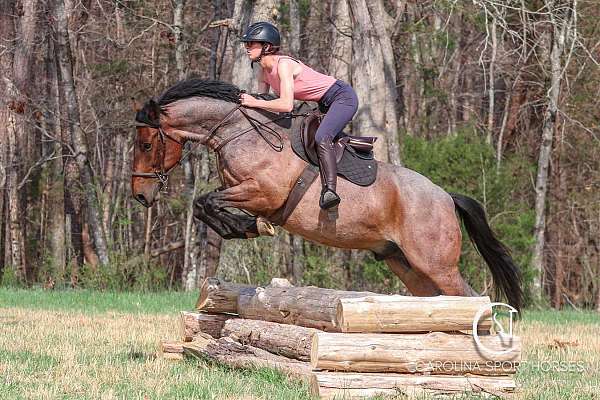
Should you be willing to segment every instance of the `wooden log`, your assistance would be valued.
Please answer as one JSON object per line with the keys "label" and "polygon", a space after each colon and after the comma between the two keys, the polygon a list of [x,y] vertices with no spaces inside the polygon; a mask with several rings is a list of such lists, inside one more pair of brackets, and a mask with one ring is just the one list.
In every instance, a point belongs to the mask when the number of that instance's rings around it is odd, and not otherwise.
{"label": "wooden log", "polygon": [[242,293],[247,295],[251,295],[255,293],[256,287],[248,285],[229,283],[213,277],[210,277],[205,279],[201,286],[199,298],[196,305],[196,310],[201,311],[215,313],[227,313],[238,314],[237,308],[238,296]]}
{"label": "wooden log", "polygon": [[311,377],[311,368],[309,363],[291,359],[278,355],[271,354],[267,351],[235,342],[232,338],[226,337],[215,339],[208,335],[201,333],[195,337],[194,342],[183,343],[184,354],[199,358],[212,360],[229,366],[235,368],[264,368],[264,367],[276,369],[295,379],[299,379],[309,382]]}
{"label": "wooden log", "polygon": [[286,357],[304,361],[310,361],[310,352],[312,341],[312,335],[320,331],[312,328],[308,328],[292,325],[287,325],[271,322],[257,320],[239,319],[230,319],[225,322],[222,332],[224,336],[228,336],[240,343],[255,347]]}
{"label": "wooden log", "polygon": [[311,352],[311,364],[314,368],[339,371],[456,374],[472,373],[482,375],[505,375],[514,373],[520,361],[521,347],[520,337],[513,337],[512,343],[504,343],[499,335],[480,336],[481,344],[487,349],[498,352],[507,351],[503,354],[493,354],[484,352],[476,343],[471,335],[435,332],[423,334],[361,334],[327,333],[314,333]]}
{"label": "wooden log", "polygon": [[265,288],[257,288],[255,293],[245,292],[239,294],[237,307],[240,317],[248,319],[268,321],[313,328],[325,331],[340,331],[334,324],[336,308],[336,301],[341,298],[349,298],[371,296],[377,296],[377,294],[366,292],[359,292],[343,291],[313,287],[267,287]]}
{"label": "wooden log", "polygon": [[214,314],[190,312],[182,311],[180,314],[180,332],[183,341],[188,342],[192,341],[194,337],[201,332],[208,334],[214,338],[218,338],[222,336],[221,331],[226,321],[237,316],[229,314]]}
{"label": "wooden log", "polygon": [[312,394],[323,399],[355,399],[369,397],[377,395],[392,396],[404,395],[409,396],[444,395],[459,395],[465,392],[470,392],[484,394],[491,394],[495,396],[503,396],[515,392],[516,386],[513,376],[500,376],[496,377],[469,375],[465,376],[433,375],[388,374],[364,373],[314,372],[310,384]]}
{"label": "wooden log", "polygon": [[478,312],[483,311],[478,327],[480,331],[489,330],[491,326],[491,303],[489,297],[472,297],[450,296],[419,297],[394,295],[392,296],[373,296],[358,298],[340,298],[336,305],[336,318],[335,323],[341,332],[379,332],[396,333],[438,331],[450,331],[471,330],[474,318]]}
{"label": "wooden log", "polygon": [[159,347],[158,356],[165,359],[174,360],[183,360],[183,347],[181,342],[164,340],[159,343]]}

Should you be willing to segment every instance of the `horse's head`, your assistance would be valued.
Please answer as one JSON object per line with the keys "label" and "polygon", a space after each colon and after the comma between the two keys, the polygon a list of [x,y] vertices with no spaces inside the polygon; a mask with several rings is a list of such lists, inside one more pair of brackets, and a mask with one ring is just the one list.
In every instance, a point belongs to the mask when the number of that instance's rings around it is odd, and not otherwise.
{"label": "horse's head", "polygon": [[152,207],[158,193],[167,182],[169,172],[177,165],[181,158],[183,146],[181,138],[172,133],[166,133],[160,122],[161,108],[154,100],[150,100],[136,114],[136,135],[134,143],[133,171],[131,181],[132,196],[145,207]]}
{"label": "horse's head", "polygon": [[147,208],[155,202],[157,193],[166,183],[169,173],[180,161],[182,157],[183,143],[188,140],[209,146],[216,146],[216,142],[211,142],[218,129],[226,123],[231,123],[233,114],[239,107],[240,90],[235,86],[224,82],[192,78],[181,81],[169,88],[157,100],[151,99],[136,113],[136,122],[137,130],[134,151],[133,171],[131,184],[133,197]]}

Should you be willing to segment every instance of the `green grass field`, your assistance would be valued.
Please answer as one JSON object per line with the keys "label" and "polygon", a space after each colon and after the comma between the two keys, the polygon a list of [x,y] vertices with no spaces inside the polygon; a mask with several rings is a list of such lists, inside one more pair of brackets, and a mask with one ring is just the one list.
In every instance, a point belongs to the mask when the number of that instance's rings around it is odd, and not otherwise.
{"label": "green grass field", "polygon": [[[282,375],[270,370],[240,371],[200,361],[169,361],[156,357],[157,343],[163,339],[177,339],[178,311],[192,309],[196,299],[195,293],[114,293],[87,291],[52,291],[4,289],[0,290],[0,399],[263,399],[312,399],[305,385],[287,380]],[[526,399],[600,399],[600,314],[589,312],[567,311],[526,311],[517,329],[524,342],[523,363],[516,378],[521,389],[515,397]]]}

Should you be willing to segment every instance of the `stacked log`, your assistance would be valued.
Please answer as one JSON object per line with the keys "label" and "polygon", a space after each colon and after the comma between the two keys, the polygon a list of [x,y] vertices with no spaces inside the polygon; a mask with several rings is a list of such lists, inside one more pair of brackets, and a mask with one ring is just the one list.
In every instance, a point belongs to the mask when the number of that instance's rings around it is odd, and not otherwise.
{"label": "stacked log", "polygon": [[[503,337],[491,334],[491,303],[488,297],[439,296],[435,297],[385,296],[373,293],[344,291],[311,287],[293,287],[287,280],[275,279],[265,288],[227,283],[215,278],[208,278],[202,286],[196,312],[181,312],[181,342],[163,344],[161,353],[179,357],[183,354],[210,359],[235,367],[243,368],[268,366],[309,382],[313,393],[322,398],[360,398],[377,394],[454,394],[464,392],[482,392],[503,396],[515,390],[514,374],[520,362],[521,343],[518,337]],[[480,345],[476,344],[471,332],[477,328]],[[480,317],[477,325],[472,324],[476,314]]]}
{"label": "stacked log", "polygon": [[341,298],[337,301],[335,323],[341,332],[374,332],[399,333],[436,331],[441,332],[450,331],[471,330],[474,317],[480,309],[485,308],[481,320],[478,326],[479,330],[489,329],[491,325],[491,310],[484,307],[490,304],[490,297],[470,297],[448,296],[424,297],[400,296],[378,296],[376,297]]}

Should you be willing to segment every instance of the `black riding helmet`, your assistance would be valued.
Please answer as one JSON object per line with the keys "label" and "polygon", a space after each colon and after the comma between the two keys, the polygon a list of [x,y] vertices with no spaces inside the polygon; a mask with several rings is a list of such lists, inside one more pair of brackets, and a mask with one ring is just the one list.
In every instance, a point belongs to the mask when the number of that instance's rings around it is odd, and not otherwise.
{"label": "black riding helmet", "polygon": [[253,67],[254,62],[260,62],[262,56],[275,53],[279,50],[281,40],[279,31],[274,25],[268,22],[258,22],[249,26],[240,39],[241,42],[260,42],[263,44],[260,56],[255,60],[251,62],[251,66]]}
{"label": "black riding helmet", "polygon": [[274,47],[279,48],[281,40],[279,31],[274,25],[268,22],[258,22],[249,26],[244,33],[241,38],[241,42],[250,42],[254,41],[258,42],[269,43]]}

